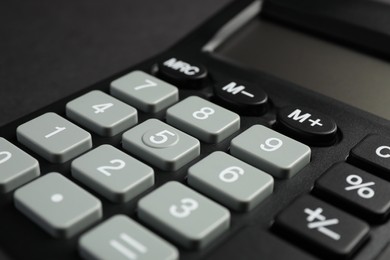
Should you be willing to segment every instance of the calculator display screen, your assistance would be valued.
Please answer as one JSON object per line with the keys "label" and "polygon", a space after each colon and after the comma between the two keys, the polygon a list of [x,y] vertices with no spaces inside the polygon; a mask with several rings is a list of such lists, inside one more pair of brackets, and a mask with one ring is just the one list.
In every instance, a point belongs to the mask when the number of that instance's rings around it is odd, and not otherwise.
{"label": "calculator display screen", "polygon": [[302,86],[316,91],[390,120],[390,62],[368,55],[332,42],[324,40],[257,18],[250,22],[233,35],[216,50],[216,54],[233,61],[244,66],[257,69],[290,81]]}

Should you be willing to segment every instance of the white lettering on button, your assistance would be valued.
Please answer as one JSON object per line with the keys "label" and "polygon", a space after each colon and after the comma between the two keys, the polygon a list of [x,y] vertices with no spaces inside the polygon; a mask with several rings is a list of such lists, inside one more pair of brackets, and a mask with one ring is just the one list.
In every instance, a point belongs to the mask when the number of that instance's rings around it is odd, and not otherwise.
{"label": "white lettering on button", "polygon": [[291,120],[297,121],[301,123],[303,123],[307,120],[312,123],[309,125],[312,126],[312,127],[317,125],[319,126],[323,126],[322,122],[321,124],[321,119],[314,119],[316,120],[310,119],[312,115],[310,113],[306,113],[302,115],[301,114],[302,111],[299,109],[297,109],[295,110],[286,117],[293,119]]}
{"label": "white lettering on button", "polygon": [[[125,245],[119,242],[118,240],[113,239],[109,241],[111,246],[112,247],[119,252],[128,259],[137,259],[138,255]],[[137,251],[140,253],[144,254],[148,251],[146,246],[142,244],[127,234],[122,232],[119,236],[124,242],[128,244],[129,247],[130,245],[132,249]]]}
{"label": "white lettering on button", "polygon": [[56,130],[50,133],[45,136],[46,139],[51,137],[67,129],[65,128],[67,127],[55,127]]}
{"label": "white lettering on button", "polygon": [[[388,146],[381,146],[376,149],[376,154],[380,157],[385,158],[389,158],[390,156],[390,147]],[[381,152],[384,150],[388,150],[388,153]]]}
{"label": "white lettering on button", "polygon": [[223,90],[231,94],[235,95],[239,93],[240,93],[247,96],[251,98],[255,97],[254,96],[252,93],[245,91],[245,89],[246,87],[242,85],[236,85],[238,84],[234,82],[230,82],[230,83],[223,87],[222,90]]}
{"label": "white lettering on button", "polygon": [[58,194],[53,194],[51,197],[51,201],[55,203],[58,203],[64,200],[62,199],[64,198],[62,194],[56,193]]}
{"label": "white lettering on button", "polygon": [[[306,219],[308,221],[308,225],[307,225],[309,229],[316,229],[321,233],[335,240],[339,240],[341,238],[340,234],[337,233],[327,228],[327,226],[330,226],[335,225],[339,223],[339,220],[335,218],[333,219],[326,219],[326,217],[322,214],[323,210],[322,208],[318,208],[314,210],[308,209],[310,208],[306,208],[305,207],[304,212],[309,215]],[[314,220],[319,220],[317,221]]]}
{"label": "white lettering on button", "polygon": [[194,75],[200,71],[200,69],[199,68],[195,66],[191,66],[191,65],[185,62],[178,60],[175,58],[171,58],[163,63],[164,65],[165,66],[177,71],[179,71],[184,74],[190,76]]}
{"label": "white lettering on button", "polygon": [[4,158],[3,157],[0,161],[0,164],[4,163],[9,160],[12,156],[12,155],[11,153],[6,151],[2,151],[1,153],[0,151],[0,155],[5,155]]}

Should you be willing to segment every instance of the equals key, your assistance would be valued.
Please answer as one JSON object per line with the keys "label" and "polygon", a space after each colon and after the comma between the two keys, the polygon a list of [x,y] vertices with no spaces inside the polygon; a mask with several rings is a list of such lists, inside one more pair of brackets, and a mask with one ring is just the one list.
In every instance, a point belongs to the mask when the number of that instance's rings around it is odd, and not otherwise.
{"label": "equals key", "polygon": [[302,245],[318,249],[314,251],[322,256],[326,255],[330,257],[346,257],[354,253],[364,242],[368,238],[369,226],[362,221],[320,200],[309,195],[298,198],[277,216],[275,222],[275,228],[282,235],[289,236],[285,238],[295,241],[299,241]]}

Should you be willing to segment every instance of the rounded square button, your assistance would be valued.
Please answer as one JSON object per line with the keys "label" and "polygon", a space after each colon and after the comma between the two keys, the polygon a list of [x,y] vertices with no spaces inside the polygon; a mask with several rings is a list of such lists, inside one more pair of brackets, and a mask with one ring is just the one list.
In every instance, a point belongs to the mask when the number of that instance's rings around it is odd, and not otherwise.
{"label": "rounded square button", "polygon": [[262,125],[254,125],[236,137],[231,142],[231,146],[230,151],[232,155],[278,178],[291,178],[305,166],[310,162],[311,153],[311,149],[307,146]]}
{"label": "rounded square button", "polygon": [[72,176],[82,182],[110,200],[116,202],[124,202],[128,201],[147,189],[154,185],[154,172],[152,168],[128,155],[114,147],[109,145],[103,145],[81,156],[73,161],[71,166],[72,172]]}
{"label": "rounded square button", "polygon": [[200,194],[177,182],[168,182],[139,201],[138,206],[138,214],[141,220],[172,239],[177,243],[189,248],[192,247],[202,248],[211,242],[229,228],[230,222],[230,214],[228,210]]}
{"label": "rounded square button", "polygon": [[0,137],[0,192],[8,192],[26,183],[39,176],[40,174],[39,164],[37,160],[14,145],[5,139]]}
{"label": "rounded square button", "polygon": [[41,227],[51,235],[57,237],[68,238],[94,223],[102,217],[102,206],[100,201],[96,198],[60,174],[56,173],[49,173],[18,189],[14,194],[14,200],[16,208]]}
{"label": "rounded square button", "polygon": [[268,174],[229,155],[223,152],[214,152],[188,169],[188,180],[189,185],[216,200],[229,207],[236,210],[247,211],[252,209],[271,194],[273,190],[273,178]]}
{"label": "rounded square button", "polygon": [[132,107],[100,91],[95,90],[83,95],[78,98],[71,101],[66,105],[66,115],[72,120],[94,132],[102,136],[113,136],[131,127],[137,123],[137,111]]}
{"label": "rounded square button", "polygon": [[200,144],[198,140],[170,126],[156,119],[149,119],[124,133],[122,143],[125,150],[139,157],[153,165],[167,171],[173,171],[180,168],[200,155]]}
{"label": "rounded square button", "polygon": [[171,107],[167,110],[167,122],[180,129],[207,143],[216,143],[220,142],[240,129],[240,118],[237,114],[201,98],[195,96],[191,96],[175,105]]}
{"label": "rounded square button", "polygon": [[151,75],[141,71],[134,71],[111,82],[110,93],[115,97],[145,112],[155,113],[177,102],[178,98],[178,89],[174,86],[154,77]]}
{"label": "rounded square button", "polygon": [[40,155],[49,161],[55,163],[61,163],[73,158],[86,151],[92,147],[92,142],[91,135],[86,131],[60,116],[54,113],[46,113],[21,125],[17,129],[17,138],[19,142]]}
{"label": "rounded square button", "polygon": [[79,247],[80,255],[86,259],[94,259],[109,260],[113,259],[120,260],[136,260],[150,260],[154,259],[167,260],[176,260],[179,256],[178,250],[174,247],[136,222],[124,215],[116,215],[89,231],[80,238],[79,243]]}

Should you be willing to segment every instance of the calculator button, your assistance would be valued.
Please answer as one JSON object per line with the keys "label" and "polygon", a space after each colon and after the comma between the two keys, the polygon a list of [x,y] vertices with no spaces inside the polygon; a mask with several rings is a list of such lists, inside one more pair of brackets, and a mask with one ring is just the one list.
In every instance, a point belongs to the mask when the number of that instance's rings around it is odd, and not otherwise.
{"label": "calculator button", "polygon": [[359,211],[362,217],[372,217],[377,220],[382,219],[387,216],[390,210],[390,183],[372,175],[351,165],[344,163],[333,165],[316,183],[316,190],[321,193],[329,199],[333,198],[335,202],[344,207],[349,206]]}
{"label": "calculator button", "polygon": [[192,61],[181,59],[177,57],[170,57],[157,64],[158,74],[163,78],[171,82],[178,83],[182,86],[190,86],[192,87],[206,78],[208,73],[206,68],[202,65],[198,63]]}
{"label": "calculator button", "polygon": [[313,144],[332,144],[335,140],[337,132],[337,125],[333,119],[317,111],[307,108],[293,106],[289,106],[283,108],[278,111],[277,116],[278,125],[285,133],[290,135],[300,140]]}
{"label": "calculator button", "polygon": [[167,242],[157,236],[131,219],[124,215],[117,215],[107,220],[82,236],[79,241],[79,251],[81,256],[86,259],[94,259],[109,260],[113,259],[122,260],[134,259],[143,260],[152,260],[156,259],[167,260],[176,260],[179,256],[178,250]]}
{"label": "calculator button", "polygon": [[291,178],[305,166],[310,162],[311,151],[309,147],[303,144],[270,129],[261,125],[254,125],[238,136],[231,141],[231,146],[230,151],[232,155],[278,178]]}
{"label": "calculator button", "polygon": [[39,164],[37,160],[14,145],[5,139],[0,137],[0,192],[4,193],[12,190],[32,180],[40,175]]}
{"label": "calculator button", "polygon": [[63,176],[57,173],[50,173],[18,189],[14,194],[14,200],[16,208],[41,227],[46,231],[53,236],[58,237],[68,238],[94,223],[102,217],[102,206],[99,200],[85,191]]}
{"label": "calculator button", "polygon": [[240,129],[240,118],[237,114],[232,112],[201,98],[194,96],[192,96],[171,107],[167,111],[167,122],[205,142],[210,143],[216,143],[220,142]]}
{"label": "calculator button", "polygon": [[145,112],[155,113],[173,104],[178,101],[178,90],[177,88],[142,71],[134,71],[112,82],[111,83],[110,94]]}
{"label": "calculator button", "polygon": [[319,254],[323,255],[328,254],[334,256],[347,256],[356,251],[365,239],[368,238],[369,226],[364,222],[348,214],[343,212],[332,206],[313,197],[307,195],[298,199],[288,206],[282,213],[277,216],[275,224],[278,228],[282,229],[291,239],[325,250],[325,254]]}
{"label": "calculator button", "polygon": [[255,84],[239,80],[237,81],[226,81],[221,84],[215,85],[214,90],[215,94],[219,101],[224,105],[241,114],[250,115],[260,115],[265,113],[267,106],[268,96],[264,90],[257,84]]}
{"label": "calculator button", "polygon": [[66,111],[67,117],[94,132],[102,136],[113,136],[131,127],[137,123],[137,111],[132,107],[100,91],[92,91],[66,104]]}
{"label": "calculator button", "polygon": [[230,214],[228,210],[200,194],[177,182],[168,182],[139,201],[138,206],[138,215],[141,220],[182,246],[189,248],[194,247],[199,248],[204,247],[228,229],[230,224]]}
{"label": "calculator button", "polygon": [[373,172],[377,172],[382,173],[386,175],[385,177],[390,178],[390,160],[390,138],[378,135],[368,135],[359,143],[352,149],[350,153],[351,159],[361,164],[366,168]]}
{"label": "calculator button", "polygon": [[47,113],[17,127],[17,138],[19,142],[51,162],[58,163],[64,162],[86,151],[92,147],[92,142],[91,135],[87,132],[74,124],[54,113]]}
{"label": "calculator button", "polygon": [[129,152],[136,155],[151,164],[163,170],[170,171],[175,171],[194,159],[200,155],[200,144],[198,140],[156,119],[150,119],[129,130],[123,134],[123,148]]}
{"label": "calculator button", "polygon": [[110,200],[116,202],[126,202],[138,195],[149,188],[154,185],[154,172],[152,168],[126,154],[110,145],[103,145],[74,160],[71,165],[72,171],[72,176],[82,182]]}
{"label": "calculator button", "polygon": [[200,191],[210,197],[235,210],[247,211],[253,208],[271,194],[273,190],[273,178],[269,175],[223,152],[214,152],[190,168],[187,181],[189,185]]}

